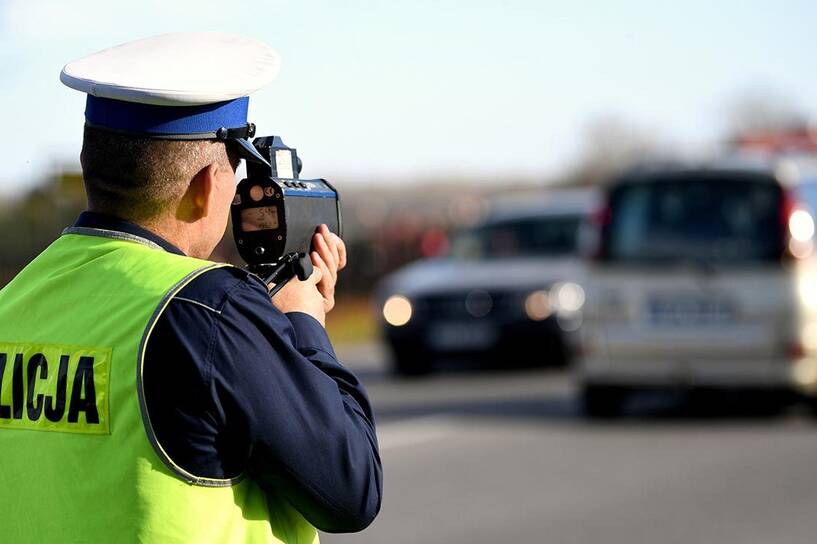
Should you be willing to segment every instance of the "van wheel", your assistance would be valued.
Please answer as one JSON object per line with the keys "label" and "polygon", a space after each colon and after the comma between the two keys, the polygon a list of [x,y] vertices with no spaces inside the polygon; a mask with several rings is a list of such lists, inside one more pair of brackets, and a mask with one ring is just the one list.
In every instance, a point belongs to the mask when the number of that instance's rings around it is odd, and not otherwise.
{"label": "van wheel", "polygon": [[595,385],[583,385],[582,388],[580,402],[583,415],[590,418],[611,418],[619,415],[626,397],[626,392],[623,388],[619,387]]}

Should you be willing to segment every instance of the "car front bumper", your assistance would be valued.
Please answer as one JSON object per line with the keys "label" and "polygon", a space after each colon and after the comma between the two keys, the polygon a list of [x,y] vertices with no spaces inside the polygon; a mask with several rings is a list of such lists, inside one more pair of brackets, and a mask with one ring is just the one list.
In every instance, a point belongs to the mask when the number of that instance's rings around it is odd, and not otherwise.
{"label": "car front bumper", "polygon": [[397,327],[384,324],[383,330],[386,340],[397,349],[405,348],[414,349],[437,354],[525,353],[531,358],[546,359],[551,354],[555,344],[567,346],[572,345],[574,335],[563,330],[555,319],[549,318],[542,321],[523,320],[501,321],[475,319],[471,320],[424,320]]}

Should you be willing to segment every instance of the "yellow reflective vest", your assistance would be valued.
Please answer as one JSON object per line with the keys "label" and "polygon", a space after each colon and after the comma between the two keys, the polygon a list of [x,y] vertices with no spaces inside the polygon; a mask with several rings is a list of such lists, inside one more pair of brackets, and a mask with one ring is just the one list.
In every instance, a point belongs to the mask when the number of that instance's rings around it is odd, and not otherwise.
{"label": "yellow reflective vest", "polygon": [[90,229],[69,229],[0,291],[0,498],[0,541],[17,543],[68,542],[210,543],[317,543],[317,530],[283,500],[266,494],[250,479],[215,480],[189,473],[170,459],[153,433],[141,383],[142,361],[152,328],[173,296],[187,283],[218,264],[168,253],[149,241],[126,234]]}

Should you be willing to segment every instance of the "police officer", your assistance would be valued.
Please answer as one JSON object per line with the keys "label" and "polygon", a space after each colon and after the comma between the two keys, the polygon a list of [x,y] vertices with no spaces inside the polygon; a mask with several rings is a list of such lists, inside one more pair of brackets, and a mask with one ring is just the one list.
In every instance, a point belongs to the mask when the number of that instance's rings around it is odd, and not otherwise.
{"label": "police officer", "polygon": [[234,137],[246,136],[248,95],[268,82],[277,72],[278,55],[258,41],[217,33],[169,34],[125,44],[67,64],[60,77],[65,84],[88,94],[81,161],[89,209],[0,292],[0,542],[318,542],[317,531],[347,532],[363,530],[375,517],[381,504],[382,474],[371,407],[361,383],[337,359],[323,326],[325,314],[332,309],[337,272],[347,263],[343,241],[323,226],[313,236],[313,275],[305,281],[293,280],[270,301],[264,282],[244,270],[206,260],[225,231],[239,157],[230,142],[216,137],[223,127]]}

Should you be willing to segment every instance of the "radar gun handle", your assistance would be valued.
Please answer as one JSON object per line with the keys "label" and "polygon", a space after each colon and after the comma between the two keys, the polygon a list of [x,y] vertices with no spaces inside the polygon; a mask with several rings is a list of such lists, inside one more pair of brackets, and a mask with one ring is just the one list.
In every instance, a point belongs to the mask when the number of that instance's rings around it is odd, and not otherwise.
{"label": "radar gun handle", "polygon": [[311,260],[307,254],[301,253],[290,253],[280,258],[275,264],[267,264],[251,265],[248,267],[250,271],[261,277],[266,285],[273,284],[272,288],[268,287],[269,296],[272,297],[292,278],[297,277],[300,281],[304,281],[312,275],[313,267]]}

